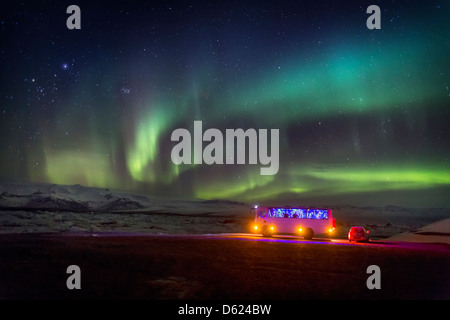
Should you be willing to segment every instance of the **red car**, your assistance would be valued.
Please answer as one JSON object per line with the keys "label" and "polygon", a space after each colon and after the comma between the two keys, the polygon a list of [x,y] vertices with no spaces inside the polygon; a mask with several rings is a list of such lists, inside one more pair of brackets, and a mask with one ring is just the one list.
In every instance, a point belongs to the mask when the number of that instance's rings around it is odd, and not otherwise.
{"label": "red car", "polygon": [[369,237],[368,235],[369,231],[366,231],[363,227],[357,226],[355,226],[351,228],[348,234],[348,238],[349,242],[353,241],[358,242],[367,242],[369,241]]}

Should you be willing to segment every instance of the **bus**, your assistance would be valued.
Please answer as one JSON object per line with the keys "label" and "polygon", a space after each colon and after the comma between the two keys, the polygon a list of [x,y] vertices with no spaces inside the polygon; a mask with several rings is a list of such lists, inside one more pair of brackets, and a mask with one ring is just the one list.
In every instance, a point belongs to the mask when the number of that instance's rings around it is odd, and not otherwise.
{"label": "bus", "polygon": [[273,235],[296,235],[304,237],[306,239],[312,239],[315,234],[320,234],[330,236],[336,227],[336,223],[332,215],[331,209],[327,209],[311,207],[291,207],[287,206],[283,207],[260,207],[256,206],[250,210],[255,216],[252,232],[256,234],[261,234],[265,237],[269,237]]}

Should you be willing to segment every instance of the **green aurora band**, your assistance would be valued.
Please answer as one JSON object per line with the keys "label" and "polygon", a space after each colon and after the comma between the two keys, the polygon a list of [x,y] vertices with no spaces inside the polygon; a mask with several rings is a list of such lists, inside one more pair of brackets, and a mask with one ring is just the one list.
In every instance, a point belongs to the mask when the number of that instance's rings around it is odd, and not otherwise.
{"label": "green aurora band", "polygon": [[[66,103],[61,105],[53,120],[56,126],[48,127],[48,120],[37,122],[41,136],[38,144],[28,147],[26,171],[30,180],[64,184],[81,184],[98,187],[133,190],[138,192],[180,195],[202,199],[225,199],[251,202],[273,200],[287,195],[300,198],[373,193],[400,190],[430,190],[450,187],[450,163],[444,142],[418,142],[430,129],[424,122],[426,118],[439,119],[441,110],[446,110],[450,103],[450,83],[449,42],[434,30],[450,26],[444,15],[438,15],[404,31],[408,36],[397,38],[398,33],[386,26],[379,33],[371,32],[357,40],[349,36],[331,34],[306,54],[299,48],[281,50],[279,61],[264,60],[264,52],[256,64],[237,76],[224,72],[217,64],[217,57],[207,59],[194,50],[183,53],[191,58],[190,73],[167,75],[155,68],[153,79],[141,79],[139,73],[146,62],[132,56],[122,60],[123,68],[111,67],[104,79],[116,79],[122,77],[124,68],[129,77],[128,86],[138,88],[131,93],[112,97],[101,92],[114,85],[106,80],[98,86],[90,76],[81,75]],[[183,127],[192,131],[193,120],[202,120],[205,128],[280,128],[280,168],[277,176],[259,176],[259,165],[174,165],[170,158],[172,130]],[[77,92],[84,92],[83,98],[76,98]],[[101,105],[100,111],[88,106]],[[434,27],[426,27],[432,20]],[[419,148],[427,143],[427,150]]]}
{"label": "green aurora band", "polygon": [[[225,108],[211,108],[200,113],[194,101],[202,99],[200,91],[184,93],[191,98],[181,104],[175,98],[172,103],[154,103],[146,114],[137,118],[136,132],[126,151],[127,180],[143,183],[171,185],[180,173],[190,170],[203,170],[198,166],[177,166],[170,163],[169,152],[162,153],[167,157],[161,157],[163,144],[170,144],[168,137],[182,117],[173,115],[173,110],[177,108],[177,114],[184,115],[193,111],[198,113],[198,119],[210,119],[211,126],[220,125],[221,118],[225,113],[230,122],[245,117],[261,127],[269,125],[282,128],[292,122],[322,121],[343,114],[374,114],[416,112],[417,108],[422,109],[433,108],[433,102],[445,93],[438,83],[439,74],[422,62],[427,55],[429,59],[443,59],[438,54],[418,44],[414,46],[409,43],[392,45],[390,50],[379,53],[373,48],[357,54],[339,49],[329,51],[328,57],[319,57],[314,64],[280,67],[289,71],[274,74],[264,80],[256,79],[246,90],[227,97],[218,91],[218,99]],[[355,193],[388,190],[430,188],[450,185],[449,167],[436,168],[435,164],[422,165],[418,163],[413,167],[404,167],[398,158],[398,163],[388,167],[384,165],[365,167],[333,168],[333,162],[327,170],[317,171],[300,162],[288,168],[282,164],[280,170],[292,173],[300,172],[299,178],[280,181],[275,177],[261,177],[255,167],[249,166],[240,169],[242,178],[222,177],[211,180],[199,179],[194,187],[194,196],[203,199],[233,199],[249,201],[276,198],[278,194],[289,193],[307,194],[321,191],[330,194],[351,192]],[[79,183],[102,187],[123,188],[127,184],[115,175],[114,163],[101,158],[95,148],[82,152],[56,152],[46,158],[47,180],[62,184]],[[70,173],[65,172],[67,167],[78,168]],[[450,74],[448,63],[446,69],[441,71]],[[325,159],[321,165],[328,166]],[[180,121],[188,126],[188,121]],[[281,153],[287,150],[287,145]]]}

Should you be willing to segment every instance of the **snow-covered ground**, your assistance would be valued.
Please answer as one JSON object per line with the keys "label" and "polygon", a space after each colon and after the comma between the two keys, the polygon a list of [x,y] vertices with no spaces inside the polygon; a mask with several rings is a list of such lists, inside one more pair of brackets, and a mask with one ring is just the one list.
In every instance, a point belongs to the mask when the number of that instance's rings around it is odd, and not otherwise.
{"label": "snow-covered ground", "polygon": [[119,231],[124,232],[140,232],[173,234],[188,233],[220,233],[246,230],[249,222],[249,206],[243,203],[228,201],[189,201],[159,198],[151,198],[147,196],[96,188],[85,187],[78,185],[65,186],[48,184],[34,184],[0,183],[0,233],[61,232],[72,232],[76,231],[97,232]]}
{"label": "snow-covered ground", "polygon": [[396,241],[412,242],[429,243],[445,243],[450,244],[450,218],[438,221],[437,221],[414,231],[402,233],[395,235],[389,238],[389,240]]}
{"label": "snow-covered ground", "polygon": [[[251,205],[239,202],[215,200],[207,201],[191,201],[159,198],[133,194],[106,189],[84,187],[79,185],[66,186],[47,184],[38,184],[3,182],[0,186],[0,233],[70,232],[136,232],[170,234],[194,234],[213,233],[248,232],[253,217],[249,211]],[[338,226],[334,238],[346,238],[350,226],[361,225],[370,230],[371,239],[388,239],[401,241],[438,242],[448,243],[450,230],[450,208],[405,208],[396,206],[374,207],[358,207],[350,205],[338,206],[317,203],[317,207],[322,206],[331,207]],[[446,219],[442,222],[435,221]]]}

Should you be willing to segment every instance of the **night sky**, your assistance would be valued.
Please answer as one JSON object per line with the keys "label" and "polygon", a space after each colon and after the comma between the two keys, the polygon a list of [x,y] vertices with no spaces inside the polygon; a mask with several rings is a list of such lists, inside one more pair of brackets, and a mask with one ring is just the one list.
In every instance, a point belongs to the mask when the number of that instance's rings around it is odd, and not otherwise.
{"label": "night sky", "polygon": [[[448,1],[155,1],[0,1],[0,152],[0,178],[11,180],[81,185],[124,190],[139,193],[191,199],[225,199],[254,203],[273,202],[302,204],[345,203],[371,205],[450,206],[450,5]],[[261,164],[209,165],[176,165],[171,162],[172,131],[184,127],[192,132],[195,120],[203,121],[203,129],[279,129],[279,172],[275,175],[260,175]],[[368,30],[366,7],[376,3],[381,9],[381,30]],[[66,8],[72,4],[81,7],[81,30],[68,30]]]}

